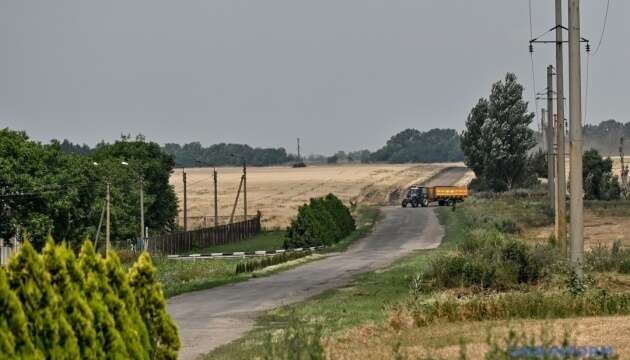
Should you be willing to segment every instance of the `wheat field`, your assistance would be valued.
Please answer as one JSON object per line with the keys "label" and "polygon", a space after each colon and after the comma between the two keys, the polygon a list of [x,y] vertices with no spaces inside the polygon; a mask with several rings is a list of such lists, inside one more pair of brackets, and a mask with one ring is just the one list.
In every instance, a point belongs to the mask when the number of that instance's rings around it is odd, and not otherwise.
{"label": "wheat field", "polygon": [[[333,193],[342,199],[345,203],[372,204],[388,202],[390,193],[427,179],[445,167],[463,164],[408,164],[400,165],[378,164],[345,164],[326,166],[322,165],[303,168],[277,167],[247,168],[247,177],[248,215],[252,215],[260,210],[264,227],[269,229],[285,227],[296,213],[299,206],[305,203],[311,198]],[[186,169],[187,177],[188,209],[188,229],[213,224],[213,185],[211,168]],[[222,221],[226,221],[232,211],[242,172],[242,168],[232,167],[217,168],[218,176],[218,192],[219,214]],[[177,169],[171,177],[171,183],[174,187],[179,199],[179,223],[183,224],[183,190],[182,169]],[[243,216],[243,200],[241,195],[234,216]]]}

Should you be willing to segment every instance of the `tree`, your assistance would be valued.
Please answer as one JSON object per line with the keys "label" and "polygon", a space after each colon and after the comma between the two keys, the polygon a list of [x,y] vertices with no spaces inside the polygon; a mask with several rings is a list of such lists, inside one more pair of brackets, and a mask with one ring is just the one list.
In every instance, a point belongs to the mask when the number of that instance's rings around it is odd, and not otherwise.
{"label": "tree", "polygon": [[156,270],[152,263],[150,255],[145,252],[138,259],[129,271],[129,281],[130,285],[134,291],[136,303],[147,329],[151,343],[151,348],[152,352],[150,357],[153,359],[177,359],[177,355],[180,345],[177,328],[166,311],[165,301],[161,287],[156,278]]}
{"label": "tree", "polygon": [[533,131],[529,128],[535,115],[527,112],[527,104],[523,99],[523,86],[518,83],[515,74],[508,73],[503,81],[496,82],[493,86],[488,100],[481,99],[472,110],[466,123],[467,127],[462,136],[462,144],[465,155],[465,162],[475,173],[478,179],[476,184],[495,191],[506,191],[517,187],[528,186],[536,180],[528,170],[528,153],[535,145],[535,137]]}
{"label": "tree", "polygon": [[463,155],[460,143],[460,138],[456,131],[451,129],[434,129],[424,132],[414,129],[406,129],[390,138],[384,147],[372,154],[371,161],[383,161],[391,163],[399,163],[422,162],[429,163],[433,162],[454,161],[459,161],[463,160]]}
{"label": "tree", "polygon": [[617,176],[612,176],[612,160],[609,158],[605,159],[600,155],[598,151],[594,149],[590,149],[583,154],[583,177],[585,198],[593,200],[608,200],[619,199],[621,194],[621,188],[619,184]]}

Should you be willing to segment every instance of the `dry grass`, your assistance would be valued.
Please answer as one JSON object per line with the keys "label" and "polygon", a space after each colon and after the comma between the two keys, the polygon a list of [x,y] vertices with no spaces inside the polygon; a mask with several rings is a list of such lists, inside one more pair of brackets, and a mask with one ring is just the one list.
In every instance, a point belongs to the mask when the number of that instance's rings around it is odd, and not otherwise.
{"label": "dry grass", "polygon": [[[616,216],[600,216],[591,211],[586,208],[584,219],[585,219],[584,234],[585,248],[590,249],[600,244],[610,248],[616,240],[621,240],[624,245],[630,246],[630,232],[627,230],[630,229],[630,219],[626,217]],[[540,243],[547,241],[549,237],[553,232],[553,226],[547,226],[527,230],[525,237]]]}
{"label": "dry grass", "polygon": [[[358,165],[312,166],[297,169],[282,167],[248,168],[248,212],[253,215],[258,209],[263,213],[263,225],[269,229],[285,227],[297,211],[298,207],[313,197],[322,196],[332,192],[342,199],[347,205],[351,201],[361,204],[377,204],[387,202],[390,193],[398,189],[403,189],[410,185],[427,179],[445,167],[454,164],[429,164],[401,165],[375,164]],[[207,216],[206,222],[211,224],[213,212],[212,207],[213,197],[211,169],[206,168],[186,169],[188,184],[188,215],[192,226],[203,225],[203,216]],[[219,185],[219,215],[230,216],[241,176],[241,168],[229,167],[218,169]],[[183,187],[181,170],[176,170],[171,179],[171,184],[174,186],[180,200],[180,225],[183,221]],[[236,215],[243,215],[242,197],[236,210]]]}
{"label": "dry grass", "polygon": [[624,354],[630,354],[630,316],[616,316],[612,317],[599,317],[577,318],[549,321],[542,320],[466,322],[443,324],[422,328],[408,327],[395,329],[390,327],[373,325],[356,328],[340,338],[327,341],[325,351],[336,359],[378,359],[393,358],[394,344],[400,344],[400,353],[407,359],[430,357],[434,359],[454,359],[459,358],[462,340],[465,344],[466,354],[469,359],[484,359],[485,354],[489,349],[487,338],[490,333],[497,340],[504,339],[511,328],[519,334],[537,335],[544,331],[552,338],[562,340],[565,333],[569,332],[572,343],[588,346],[612,346],[616,353],[625,358]]}

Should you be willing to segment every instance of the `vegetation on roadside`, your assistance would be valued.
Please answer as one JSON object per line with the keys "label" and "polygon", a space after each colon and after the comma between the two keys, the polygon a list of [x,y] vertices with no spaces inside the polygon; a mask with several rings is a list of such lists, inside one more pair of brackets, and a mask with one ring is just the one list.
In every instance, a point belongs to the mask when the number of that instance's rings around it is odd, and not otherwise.
{"label": "vegetation on roadside", "polygon": [[125,273],[116,254],[110,251],[106,260],[96,253],[90,242],[83,243],[78,258],[67,245],[56,245],[50,237],[41,254],[37,253],[29,242],[25,241],[19,253],[12,257],[6,270],[0,268],[0,350],[4,356],[11,358],[57,359],[68,358],[97,359],[101,358],[150,359],[176,359],[180,344],[176,327],[166,311],[164,297],[155,275],[155,268],[148,253],[141,255],[136,263]]}
{"label": "vegetation on roadside", "polygon": [[260,269],[263,269],[267,267],[276,265],[299,259],[308,256],[312,254],[312,251],[305,251],[287,252],[272,256],[265,257],[258,259],[255,258],[239,264],[236,266],[235,273],[237,275],[243,273],[250,273]]}
{"label": "vegetation on roadside", "polygon": [[292,221],[287,230],[287,235],[284,247],[288,249],[297,248],[319,246],[328,246],[337,243],[354,232],[356,229],[355,221],[351,214],[350,209],[343,204],[335,195],[330,194],[325,197],[311,199],[309,203],[304,205],[299,208],[297,216]]}

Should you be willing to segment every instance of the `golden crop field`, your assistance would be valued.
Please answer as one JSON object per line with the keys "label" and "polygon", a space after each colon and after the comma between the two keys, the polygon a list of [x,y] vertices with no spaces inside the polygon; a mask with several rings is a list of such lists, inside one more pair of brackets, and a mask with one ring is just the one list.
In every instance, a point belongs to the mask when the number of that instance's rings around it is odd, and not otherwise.
{"label": "golden crop field", "polygon": [[[255,214],[257,210],[261,211],[264,226],[268,228],[285,227],[296,213],[299,206],[306,202],[311,198],[333,193],[338,196],[348,205],[350,201],[360,203],[384,203],[388,201],[390,193],[429,178],[443,168],[454,164],[407,164],[403,165],[373,164],[344,164],[327,166],[321,165],[295,169],[288,167],[269,167],[259,168],[251,167],[247,169],[248,215]],[[187,177],[188,207],[189,229],[213,223],[213,185],[211,168],[186,169]],[[232,167],[218,168],[218,185],[219,215],[223,217],[231,214],[242,172],[242,168]],[[183,190],[182,171],[178,168],[171,177],[171,182],[178,194],[180,210],[179,222],[183,223]],[[242,195],[235,211],[235,216],[242,216],[243,211]]]}

